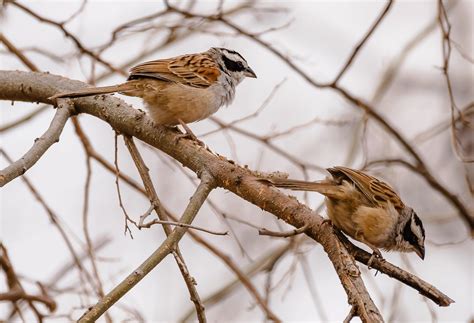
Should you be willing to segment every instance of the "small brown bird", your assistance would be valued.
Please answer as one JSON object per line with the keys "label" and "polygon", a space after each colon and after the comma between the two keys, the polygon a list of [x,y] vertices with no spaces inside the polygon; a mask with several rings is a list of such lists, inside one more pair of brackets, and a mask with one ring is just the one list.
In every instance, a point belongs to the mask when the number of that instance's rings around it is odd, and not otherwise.
{"label": "small brown bird", "polygon": [[73,98],[118,92],[128,96],[134,96],[142,98],[153,120],[160,125],[174,125],[181,124],[188,131],[186,124],[204,119],[216,112],[221,106],[230,104],[234,98],[236,86],[246,77],[256,78],[256,74],[248,65],[245,59],[237,52],[229,49],[212,47],[206,52],[184,55],[166,59],[162,59],[146,62],[133,67],[126,82],[118,85],[87,88],[70,92],[60,93],[49,98],[54,102],[58,98]]}
{"label": "small brown bird", "polygon": [[361,171],[341,166],[326,169],[332,177],[321,181],[313,182],[276,178],[258,180],[278,187],[302,191],[315,191],[326,196],[325,201],[329,218],[334,226],[353,238],[365,244],[371,248],[376,256],[381,257],[380,248],[389,251],[393,250],[403,252],[414,252],[423,260],[425,253],[424,243],[425,237],[425,232],[421,221],[413,209],[405,205],[400,198],[389,185]]}

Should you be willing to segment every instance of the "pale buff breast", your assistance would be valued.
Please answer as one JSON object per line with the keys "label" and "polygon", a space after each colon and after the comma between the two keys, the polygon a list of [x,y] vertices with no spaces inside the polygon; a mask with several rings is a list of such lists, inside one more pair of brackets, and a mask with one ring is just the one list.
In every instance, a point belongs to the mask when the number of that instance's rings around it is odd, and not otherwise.
{"label": "pale buff breast", "polygon": [[359,232],[363,236],[366,241],[379,248],[388,248],[394,245],[394,235],[395,229],[398,219],[398,213],[390,203],[387,207],[383,208],[377,207],[360,206],[355,213],[353,217]]}
{"label": "pale buff breast", "polygon": [[341,200],[334,198],[326,197],[327,214],[334,225],[351,237],[356,238],[357,231],[358,229],[353,217],[355,212],[361,204],[361,200],[365,198],[360,193],[353,185],[346,181],[340,186],[347,192],[343,195],[348,198]]}
{"label": "pale buff breast", "polygon": [[142,81],[138,88],[123,94],[134,96],[138,96],[142,97],[151,117],[157,124],[166,125],[178,125],[180,119],[185,123],[189,123],[201,120],[209,116],[217,111],[223,102],[216,94],[216,89],[212,86],[208,88],[196,88],[177,83],[173,83],[150,79],[146,83]]}

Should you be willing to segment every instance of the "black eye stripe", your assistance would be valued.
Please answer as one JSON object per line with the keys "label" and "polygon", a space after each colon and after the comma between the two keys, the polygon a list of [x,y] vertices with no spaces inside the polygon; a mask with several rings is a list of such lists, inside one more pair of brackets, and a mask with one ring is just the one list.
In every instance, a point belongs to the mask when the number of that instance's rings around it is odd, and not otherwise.
{"label": "black eye stripe", "polygon": [[403,234],[404,240],[405,240],[411,244],[411,245],[416,246],[419,244],[418,237],[412,232],[410,227],[411,223],[411,220],[407,222],[403,230]]}
{"label": "black eye stripe", "polygon": [[[412,245],[416,247],[422,245],[424,240],[425,234],[425,232],[421,221],[415,213],[412,218],[408,221],[403,229],[402,233],[404,240],[408,242]],[[413,221],[420,229],[421,233],[421,237],[419,237],[413,232],[411,227],[412,223]]]}
{"label": "black eye stripe", "polygon": [[243,62],[236,62],[223,55],[222,58],[226,68],[230,71],[236,72],[245,70],[245,68],[242,63]]}

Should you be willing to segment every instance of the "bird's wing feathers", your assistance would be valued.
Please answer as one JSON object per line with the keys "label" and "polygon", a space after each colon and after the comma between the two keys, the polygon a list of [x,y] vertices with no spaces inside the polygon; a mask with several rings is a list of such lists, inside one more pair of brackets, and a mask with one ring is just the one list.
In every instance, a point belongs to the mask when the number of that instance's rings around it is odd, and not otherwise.
{"label": "bird's wing feathers", "polygon": [[364,195],[369,201],[378,206],[383,206],[389,202],[398,210],[404,209],[404,205],[397,193],[386,183],[375,178],[360,171],[345,167],[337,166],[327,170],[334,176],[337,176],[336,173],[340,172],[349,178]]}
{"label": "bird's wing feathers", "polygon": [[167,59],[156,60],[143,63],[136,66],[131,69],[129,80],[138,77],[150,77],[173,82],[181,83],[193,87],[202,88],[206,88],[216,82],[221,72],[218,65],[209,55],[203,54],[190,54]]}

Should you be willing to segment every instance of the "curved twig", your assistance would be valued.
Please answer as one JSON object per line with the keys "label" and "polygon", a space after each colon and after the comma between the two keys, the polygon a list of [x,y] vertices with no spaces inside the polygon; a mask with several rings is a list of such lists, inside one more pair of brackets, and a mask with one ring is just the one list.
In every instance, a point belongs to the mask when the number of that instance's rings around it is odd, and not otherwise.
{"label": "curved twig", "polygon": [[35,164],[54,143],[58,142],[63,129],[68,119],[74,112],[74,108],[71,101],[65,100],[60,100],[56,113],[47,131],[40,137],[35,140],[33,146],[19,159],[0,171],[0,187],[2,187],[17,177],[22,175]]}

